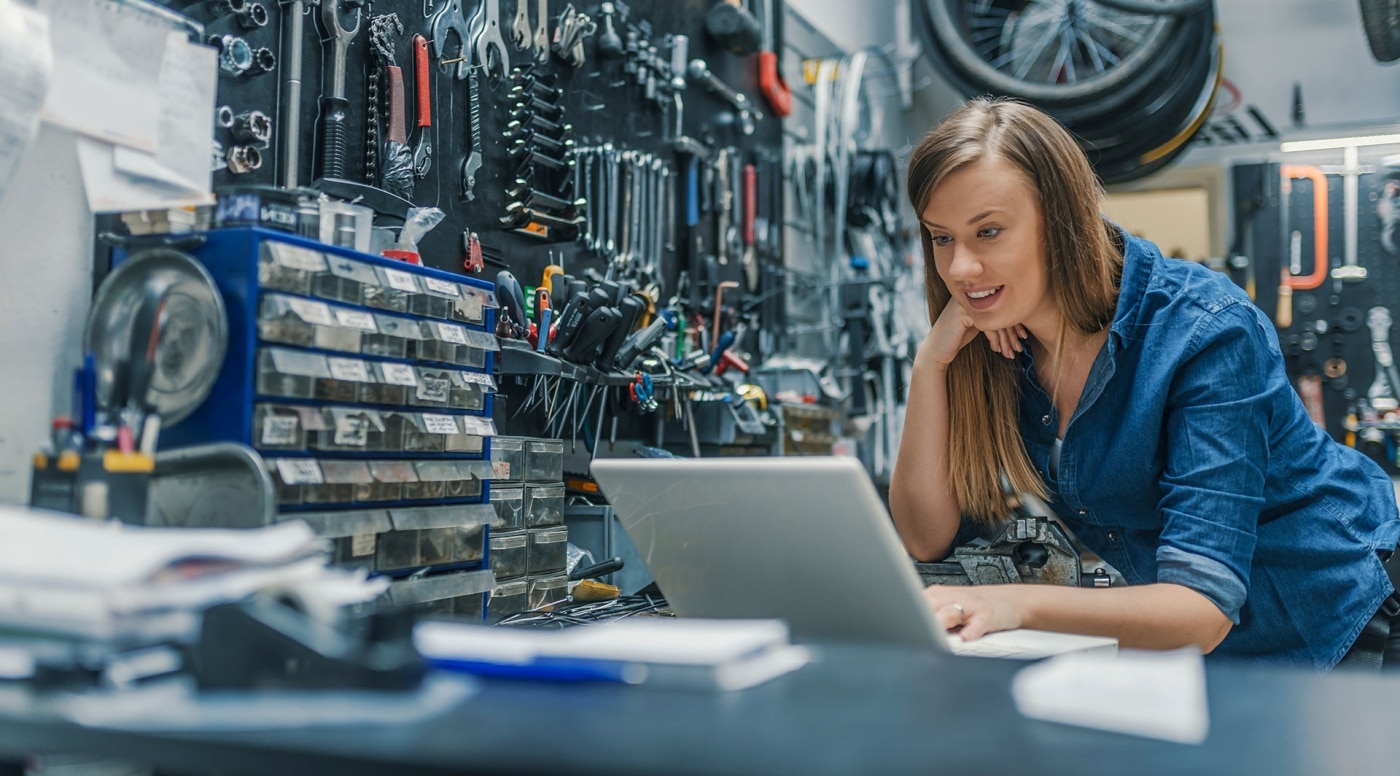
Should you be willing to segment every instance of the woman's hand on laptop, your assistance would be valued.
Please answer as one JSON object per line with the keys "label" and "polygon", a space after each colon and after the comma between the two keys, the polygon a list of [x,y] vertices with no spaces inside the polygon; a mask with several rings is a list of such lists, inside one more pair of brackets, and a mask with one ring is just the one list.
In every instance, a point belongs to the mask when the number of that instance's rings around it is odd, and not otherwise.
{"label": "woman's hand on laptop", "polygon": [[1023,626],[1023,614],[1017,594],[1016,586],[1007,585],[971,586],[952,586],[934,585],[925,589],[925,595],[940,624],[949,631],[957,630],[964,640],[970,641],[992,632],[1017,629]]}

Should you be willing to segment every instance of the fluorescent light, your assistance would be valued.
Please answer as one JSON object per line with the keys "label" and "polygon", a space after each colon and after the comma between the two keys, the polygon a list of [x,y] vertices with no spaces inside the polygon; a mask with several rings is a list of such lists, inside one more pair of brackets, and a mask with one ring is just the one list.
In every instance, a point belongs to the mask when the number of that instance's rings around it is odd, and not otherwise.
{"label": "fluorescent light", "polygon": [[1400,144],[1400,134],[1375,135],[1285,142],[1280,144],[1280,150],[1286,153],[1355,147]]}

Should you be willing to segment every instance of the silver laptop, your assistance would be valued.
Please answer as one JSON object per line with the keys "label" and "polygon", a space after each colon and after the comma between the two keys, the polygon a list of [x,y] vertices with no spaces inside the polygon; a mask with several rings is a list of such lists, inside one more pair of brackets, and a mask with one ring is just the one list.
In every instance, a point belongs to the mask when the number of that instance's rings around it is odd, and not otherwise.
{"label": "silver laptop", "polygon": [[922,593],[923,587],[880,498],[858,460],[846,457],[798,457],[788,458],[646,459],[596,459],[591,471],[676,615],[691,617],[784,619],[796,640],[876,642],[986,656],[1032,658],[1067,652],[1117,650],[1114,639],[1023,630],[1001,632],[969,643],[942,629]]}

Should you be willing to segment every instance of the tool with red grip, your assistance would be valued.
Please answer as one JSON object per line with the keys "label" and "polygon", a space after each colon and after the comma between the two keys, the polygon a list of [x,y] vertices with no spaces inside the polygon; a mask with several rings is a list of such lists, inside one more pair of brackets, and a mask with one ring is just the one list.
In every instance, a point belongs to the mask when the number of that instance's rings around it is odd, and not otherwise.
{"label": "tool with red grip", "polygon": [[759,88],[776,116],[787,117],[791,111],[791,92],[779,70],[778,54],[775,52],[773,27],[777,20],[773,5],[779,0],[761,0],[764,4],[764,15],[760,48],[757,55]]}
{"label": "tool with red grip", "polygon": [[413,156],[414,176],[420,179],[425,177],[431,166],[432,148],[430,134],[432,115],[430,73],[427,40],[421,35],[415,35],[413,39],[415,69],[414,73],[416,120],[418,135]]}

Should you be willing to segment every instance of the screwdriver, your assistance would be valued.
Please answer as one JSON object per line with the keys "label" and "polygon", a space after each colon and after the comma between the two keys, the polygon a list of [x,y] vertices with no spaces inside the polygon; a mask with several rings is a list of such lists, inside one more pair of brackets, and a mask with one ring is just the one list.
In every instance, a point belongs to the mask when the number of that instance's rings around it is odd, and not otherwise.
{"label": "screwdriver", "polygon": [[620,322],[612,331],[604,342],[595,365],[600,370],[607,371],[611,369],[616,356],[646,308],[646,302],[635,293],[622,300],[617,308],[621,314]]}
{"label": "screwdriver", "polygon": [[639,356],[654,345],[664,333],[666,326],[665,318],[657,317],[651,324],[631,335],[619,351],[614,361],[614,367],[622,371],[628,371]]}
{"label": "screwdriver", "polygon": [[602,306],[591,311],[580,327],[573,341],[563,352],[563,357],[572,363],[585,364],[594,361],[598,347],[617,325],[623,317],[616,307]]}
{"label": "screwdriver", "polygon": [[535,290],[535,308],[538,318],[538,327],[536,351],[544,354],[548,343],[552,316],[552,310],[550,304],[550,295],[548,290],[542,287]]}

